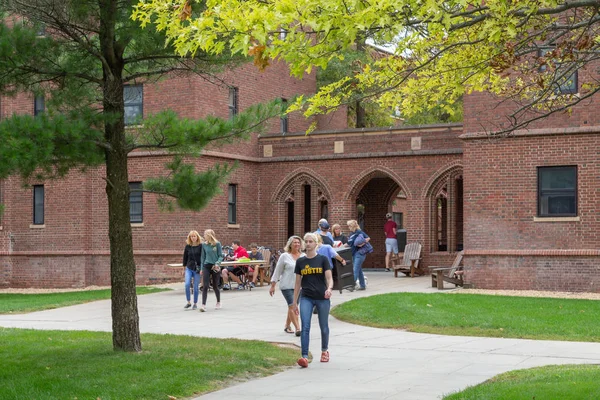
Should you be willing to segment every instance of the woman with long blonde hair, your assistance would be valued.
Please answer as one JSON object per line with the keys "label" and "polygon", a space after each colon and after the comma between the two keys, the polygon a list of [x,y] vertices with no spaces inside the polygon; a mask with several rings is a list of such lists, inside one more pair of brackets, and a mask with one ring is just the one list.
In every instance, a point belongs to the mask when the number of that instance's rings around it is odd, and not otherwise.
{"label": "woman with long blonde hair", "polygon": [[[186,245],[184,250],[183,259],[185,282],[184,286],[187,303],[184,308],[189,310],[190,306],[193,310],[197,309],[197,305],[199,292],[199,287],[201,267],[202,251],[202,238],[197,231],[193,230],[189,232],[186,241]],[[192,280],[193,278],[193,291],[194,301],[192,307],[190,291]]]}
{"label": "woman with long blonde hair", "polygon": [[221,243],[217,239],[213,230],[207,229],[204,233],[204,237],[205,241],[202,246],[202,260],[201,258],[203,280],[202,297],[202,304],[200,308],[200,312],[206,312],[206,304],[209,286],[212,277],[213,289],[215,293],[217,301],[215,308],[217,310],[221,308],[219,285],[220,264],[223,260],[223,256]]}
{"label": "woman with long blonde hair", "polygon": [[[321,335],[321,362],[328,362],[330,358],[328,349],[329,339],[329,327],[328,322],[333,285],[332,268],[326,257],[317,253],[317,247],[318,243],[317,234],[307,232],[304,237],[306,255],[297,260],[295,270],[296,278],[294,290],[292,309],[296,315],[300,314],[302,327],[301,336],[301,358],[296,362],[303,368],[308,367],[308,361],[311,319],[314,307],[316,307]],[[301,306],[298,308],[298,301]]]}
{"label": "woman with long blonde hair", "polygon": [[[291,307],[293,301],[295,278],[294,272],[297,260],[305,254],[301,252],[304,245],[303,239],[299,236],[293,235],[288,240],[284,248],[284,253],[281,254],[271,278],[271,285],[269,293],[273,297],[276,285],[278,280],[281,292],[286,301],[288,307],[287,316],[284,329],[285,333],[295,333],[297,337],[301,335],[301,330],[298,317],[293,311]],[[292,323],[294,326],[295,330],[290,329]]]}
{"label": "woman with long blonde hair", "polygon": [[366,233],[361,230],[357,220],[349,220],[347,223],[348,229],[352,232],[348,240],[348,246],[350,246],[352,250],[353,264],[354,280],[359,282],[359,286],[356,290],[366,290],[366,285],[364,276],[362,266],[366,258],[366,253],[365,253],[359,249],[365,245],[370,241],[370,237]]}

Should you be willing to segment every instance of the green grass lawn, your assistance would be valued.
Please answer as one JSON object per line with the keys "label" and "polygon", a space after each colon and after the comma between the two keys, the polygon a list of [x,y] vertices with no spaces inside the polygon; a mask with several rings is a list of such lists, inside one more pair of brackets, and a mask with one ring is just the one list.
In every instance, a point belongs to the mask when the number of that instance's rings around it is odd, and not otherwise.
{"label": "green grass lawn", "polygon": [[[54,293],[30,294],[10,294],[0,293],[0,314],[17,313],[24,313],[68,306],[99,300],[110,299],[111,295],[110,289],[105,289],[101,290],[79,291]],[[136,287],[137,295],[156,293],[172,289],[146,287]]]}
{"label": "green grass lawn", "polygon": [[335,307],[331,312],[335,317],[348,322],[376,327],[404,329],[415,332],[455,335],[497,337],[600,342],[600,319],[598,315],[600,301],[590,300],[544,298],[459,294],[390,293],[352,300]]}
{"label": "green grass lawn", "polygon": [[598,380],[600,373],[600,365],[563,365],[561,366],[549,366],[508,372],[497,376],[479,385],[468,388],[460,392],[446,396],[443,400],[526,400],[539,399],[582,400],[595,400],[600,398],[600,384]]}
{"label": "green grass lawn", "polygon": [[0,328],[0,388],[0,399],[102,399],[162,399],[188,397],[216,390],[240,381],[275,373],[293,365],[298,355],[298,350],[262,342],[227,339],[198,338],[186,336],[142,334],[143,351],[139,353],[114,352],[112,346],[111,333],[76,331],[42,331]]}

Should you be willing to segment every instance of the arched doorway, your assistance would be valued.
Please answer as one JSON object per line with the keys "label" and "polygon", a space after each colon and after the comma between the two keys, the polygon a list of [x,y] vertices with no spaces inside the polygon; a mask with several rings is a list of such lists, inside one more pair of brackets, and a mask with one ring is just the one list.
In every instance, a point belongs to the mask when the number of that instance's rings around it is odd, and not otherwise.
{"label": "arched doorway", "polygon": [[427,194],[427,198],[429,205],[429,252],[433,253],[440,252],[445,252],[452,253],[463,250],[463,183],[462,166],[456,165],[438,174],[436,179],[431,186]]}
{"label": "arched doorway", "polygon": [[317,223],[320,218],[328,218],[331,198],[329,187],[321,177],[313,171],[307,168],[300,168],[287,175],[279,185],[274,194],[272,201],[277,212],[278,218],[280,223],[276,224],[277,228],[277,245],[283,245],[290,235],[302,235],[306,232],[317,230]]}
{"label": "arched doorway", "polygon": [[363,172],[352,184],[348,199],[356,206],[352,214],[363,230],[370,236],[374,251],[366,260],[362,268],[385,268],[385,238],[383,234],[383,226],[386,220],[385,216],[387,212],[402,214],[402,220],[406,219],[406,205],[407,193],[406,186],[398,176],[391,170],[379,167]]}

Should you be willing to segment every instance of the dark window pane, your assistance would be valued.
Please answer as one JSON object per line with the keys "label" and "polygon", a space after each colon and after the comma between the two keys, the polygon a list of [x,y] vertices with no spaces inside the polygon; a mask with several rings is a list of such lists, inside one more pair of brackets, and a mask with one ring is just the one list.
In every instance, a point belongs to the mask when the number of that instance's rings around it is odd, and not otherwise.
{"label": "dark window pane", "polygon": [[236,185],[229,185],[228,192],[228,202],[231,203],[235,203],[236,201]]}
{"label": "dark window pane", "polygon": [[34,115],[36,116],[42,114],[45,110],[45,100],[44,96],[36,96],[34,100]]}
{"label": "dark window pane", "polygon": [[37,225],[44,225],[44,185],[35,185],[33,189],[33,223]]}
{"label": "dark window pane", "polygon": [[136,85],[134,86],[124,86],[124,113],[125,125],[130,125],[138,123],[143,117],[143,85]]}
{"label": "dark window pane", "polygon": [[544,217],[559,216],[577,216],[577,168],[573,166],[559,167],[538,167],[538,216]]}
{"label": "dark window pane", "polygon": [[231,183],[228,187],[228,224],[237,224],[237,185]]}
{"label": "dark window pane", "polygon": [[129,198],[130,202],[130,223],[139,223],[143,222],[143,201],[142,182],[129,182],[130,194]]}
{"label": "dark window pane", "polygon": [[[288,123],[289,125],[288,115],[286,114],[280,118],[280,132],[286,134],[284,133],[288,133],[289,128]],[[287,101],[286,99],[282,99],[282,101],[284,108],[287,108]]]}
{"label": "dark window pane", "polygon": [[236,115],[238,114],[238,89],[237,87],[233,87],[229,89],[228,109],[229,107],[229,118],[231,119]]}
{"label": "dark window pane", "polygon": [[576,174],[574,168],[568,167],[570,168],[558,168],[546,169],[542,170],[541,178],[541,184],[542,190],[551,189],[574,189],[576,182]]}
{"label": "dark window pane", "polygon": [[542,209],[543,214],[555,215],[576,214],[576,208],[575,197],[571,195],[542,195],[541,199]]}

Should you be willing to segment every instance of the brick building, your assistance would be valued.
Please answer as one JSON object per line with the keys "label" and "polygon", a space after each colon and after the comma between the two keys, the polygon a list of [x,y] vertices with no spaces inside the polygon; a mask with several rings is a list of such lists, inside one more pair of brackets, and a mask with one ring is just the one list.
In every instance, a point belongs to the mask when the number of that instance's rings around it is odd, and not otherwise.
{"label": "brick building", "polygon": [[[482,132],[502,119],[497,100],[479,92],[466,98],[464,124],[368,129],[347,129],[344,112],[317,119],[318,130],[307,136],[304,132],[311,122],[292,114],[287,121],[273,121],[268,134],[239,143],[207,149],[197,163],[199,170],[215,163],[238,161],[239,166],[223,185],[223,191],[203,212],[160,212],[154,195],[146,193],[131,199],[133,236],[139,284],[180,279],[181,271],[165,266],[180,259],[188,230],[212,228],[224,244],[236,239],[281,248],[289,235],[315,230],[318,219],[323,216],[345,228],[346,219],[360,219],[376,251],[368,257],[364,268],[384,267],[384,215],[392,210],[407,231],[408,240],[423,243],[422,266],[451,264],[457,250],[465,250],[466,279],[477,287],[498,288],[600,291],[595,272],[600,270],[600,213],[600,117],[592,112],[596,103],[579,106],[570,118],[563,115],[553,116],[526,132],[518,132],[510,138],[491,140]],[[0,287],[74,287],[109,284],[107,205],[102,167],[84,174],[75,172],[61,181],[31,182],[34,186],[25,189],[15,176],[0,182],[0,201],[6,206],[0,229]],[[212,114],[226,117],[233,106],[242,109],[250,104],[275,98],[290,98],[295,94],[315,92],[315,76],[293,81],[284,65],[277,65],[260,74],[251,66],[242,67],[226,77],[232,87],[216,88],[197,78],[173,79],[138,88],[131,111],[151,113],[168,107],[189,118]],[[130,156],[129,181],[133,184],[163,172],[167,157],[138,151]],[[0,116],[34,112],[36,100],[23,94],[13,99],[1,98]],[[539,185],[545,180],[566,182],[557,194],[553,185]],[[566,210],[558,209],[564,199]]]}

